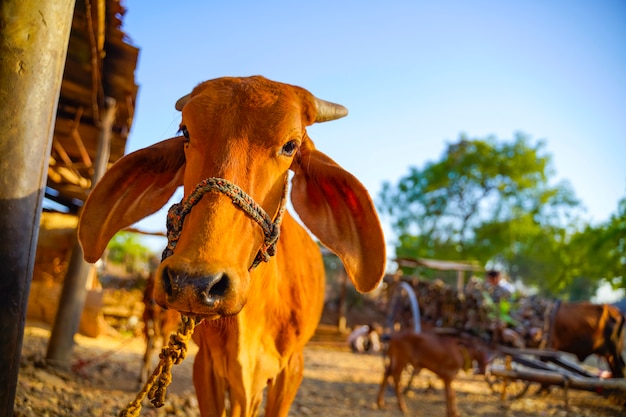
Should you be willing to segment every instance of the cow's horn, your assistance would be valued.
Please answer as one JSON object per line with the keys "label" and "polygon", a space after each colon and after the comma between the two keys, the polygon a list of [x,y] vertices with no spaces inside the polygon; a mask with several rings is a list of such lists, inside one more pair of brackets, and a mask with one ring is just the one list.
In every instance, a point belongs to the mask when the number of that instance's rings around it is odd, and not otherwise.
{"label": "cow's horn", "polygon": [[338,119],[344,117],[348,114],[348,109],[344,106],[323,100],[316,98],[315,97],[315,101],[317,109],[317,113],[315,123],[324,122],[333,120]]}
{"label": "cow's horn", "polygon": [[191,94],[188,94],[182,97],[178,100],[177,101],[175,105],[176,110],[181,111],[185,105],[190,99],[191,98]]}

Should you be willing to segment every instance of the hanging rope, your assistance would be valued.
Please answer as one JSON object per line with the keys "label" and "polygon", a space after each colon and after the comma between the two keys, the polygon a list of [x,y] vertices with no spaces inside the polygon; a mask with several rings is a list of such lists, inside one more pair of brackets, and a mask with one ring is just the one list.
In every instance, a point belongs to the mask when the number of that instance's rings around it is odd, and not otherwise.
{"label": "hanging rope", "polygon": [[185,358],[187,353],[188,343],[194,330],[196,325],[200,323],[201,319],[186,317],[188,316],[181,316],[181,325],[176,334],[171,335],[167,346],[163,347],[159,356],[160,358],[159,364],[148,379],[143,388],[137,395],[135,399],[131,402],[119,413],[119,417],[138,417],[141,411],[143,399],[147,396],[155,407],[161,407],[164,405],[167,388],[172,381],[171,369],[173,365],[181,363]]}

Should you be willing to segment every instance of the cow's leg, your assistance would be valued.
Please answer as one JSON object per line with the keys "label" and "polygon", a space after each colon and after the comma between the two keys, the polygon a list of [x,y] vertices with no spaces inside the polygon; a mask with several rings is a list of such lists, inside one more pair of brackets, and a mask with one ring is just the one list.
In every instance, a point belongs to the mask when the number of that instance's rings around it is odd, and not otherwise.
{"label": "cow's leg", "polygon": [[403,413],[407,413],[408,408],[405,402],[403,392],[401,388],[401,379],[402,373],[406,365],[407,365],[405,361],[399,361],[396,357],[394,361],[393,357],[390,362],[390,374],[392,378],[395,392],[397,399],[399,408]]}
{"label": "cow's leg", "polygon": [[[410,391],[412,383],[414,378],[418,376],[421,371],[422,368],[418,367],[414,367],[412,372],[407,383],[405,389],[404,387],[403,393],[406,394]],[[432,386],[428,387],[432,389]]]}
{"label": "cow's leg", "polygon": [[386,389],[391,370],[391,361],[390,363],[386,365],[381,383],[379,390],[377,399],[377,403],[379,408],[383,408],[385,406],[384,393],[385,389]]}
{"label": "cow's leg", "polygon": [[229,391],[230,407],[229,417],[250,417],[257,416],[263,399],[263,390],[261,390],[255,394],[249,389],[242,388],[245,384],[242,377],[240,382],[232,384]]}
{"label": "cow's leg", "polygon": [[146,341],[146,350],[144,354],[142,366],[138,380],[138,384],[140,388],[145,382],[150,375],[151,364],[151,360],[155,347],[154,323],[153,320],[149,320],[144,323],[146,327],[145,333]]}
{"label": "cow's leg", "polygon": [[267,417],[287,417],[290,407],[296,395],[303,378],[304,360],[302,352],[297,352],[293,354],[284,370],[280,372],[274,380],[270,382],[268,388],[265,415]]}
{"label": "cow's leg", "polygon": [[455,391],[452,386],[452,380],[444,380],[445,389],[445,393],[447,412],[447,417],[458,417],[459,415],[457,407],[456,399],[456,395]]}
{"label": "cow's leg", "polygon": [[242,417],[257,416],[262,400],[262,394],[257,396],[247,395],[244,392],[240,391],[235,392],[231,386],[230,397],[230,417]]}
{"label": "cow's leg", "polygon": [[216,376],[213,371],[213,361],[206,346],[201,346],[195,358],[193,368],[193,380],[200,411],[201,417],[223,417],[226,415],[225,411],[225,395],[228,389],[226,381]]}
{"label": "cow's leg", "polygon": [[616,362],[616,371],[613,375],[614,378],[624,378],[625,374],[624,374],[626,366],[623,355],[618,351],[616,351],[615,356],[614,355]]}
{"label": "cow's leg", "polygon": [[622,355],[614,348],[612,348],[610,353],[604,355],[605,359],[606,360],[611,371],[611,378],[624,378],[624,361]]}
{"label": "cow's leg", "polygon": [[263,394],[261,391],[260,395],[253,397],[251,405],[251,414],[249,415],[256,416],[257,416],[259,412],[261,404],[263,400]]}

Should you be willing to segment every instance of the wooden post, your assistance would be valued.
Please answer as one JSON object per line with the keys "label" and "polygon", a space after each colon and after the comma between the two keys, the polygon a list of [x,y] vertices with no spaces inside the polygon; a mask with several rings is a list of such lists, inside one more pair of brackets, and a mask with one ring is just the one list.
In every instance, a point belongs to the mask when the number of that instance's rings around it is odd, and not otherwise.
{"label": "wooden post", "polygon": [[[86,286],[89,273],[92,266],[84,260],[82,249],[76,238],[64,282],[58,308],[48,346],[46,360],[49,365],[61,368],[69,368],[73,351],[74,337],[78,330],[87,294]],[[98,150],[92,180],[92,188],[105,173],[110,153],[111,134],[116,112],[116,103],[114,99],[108,97],[106,101],[107,107],[103,114],[103,119],[101,123]]]}
{"label": "wooden post", "polygon": [[347,274],[342,264],[340,262],[340,290],[338,306],[338,313],[337,324],[338,332],[342,333],[346,332],[347,328],[347,320],[346,316],[347,308],[347,302],[346,298],[347,294]]}
{"label": "wooden post", "polygon": [[28,298],[34,265],[45,184],[61,84],[66,57],[75,0],[3,0],[0,13],[0,132],[0,237],[0,347],[3,369],[0,373],[0,416],[12,416],[14,405]]}

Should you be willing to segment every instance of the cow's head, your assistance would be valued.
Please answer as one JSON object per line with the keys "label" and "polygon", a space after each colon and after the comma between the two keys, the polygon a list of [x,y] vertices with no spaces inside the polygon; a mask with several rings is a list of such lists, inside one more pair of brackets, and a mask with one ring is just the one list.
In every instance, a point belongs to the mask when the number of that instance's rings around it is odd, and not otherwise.
{"label": "cow's head", "polygon": [[[267,237],[259,223],[250,212],[235,204],[227,192],[213,189],[197,194],[197,185],[218,179],[256,204],[273,221],[280,210],[289,170],[293,171],[291,200],[302,221],[323,243],[340,256],[352,280],[359,291],[369,291],[377,285],[383,273],[385,257],[384,240],[371,199],[362,185],[327,156],[317,150],[307,134],[305,126],[345,116],[348,112],[344,107],[318,99],[302,88],[270,81],[262,77],[222,78],[204,82],[176,103],[176,108],[182,111],[181,136],[169,139],[125,156],[110,169],[91,193],[84,207],[79,228],[79,237],[87,260],[93,262],[101,256],[110,238],[119,230],[158,210],[167,202],[178,186],[184,185],[184,203],[193,207],[187,211],[176,239],[176,244],[160,265],[154,295],[158,304],[192,315],[210,317],[228,316],[238,313],[246,302],[253,266],[260,252],[266,252]],[[277,267],[270,262],[261,264],[258,269]]]}

